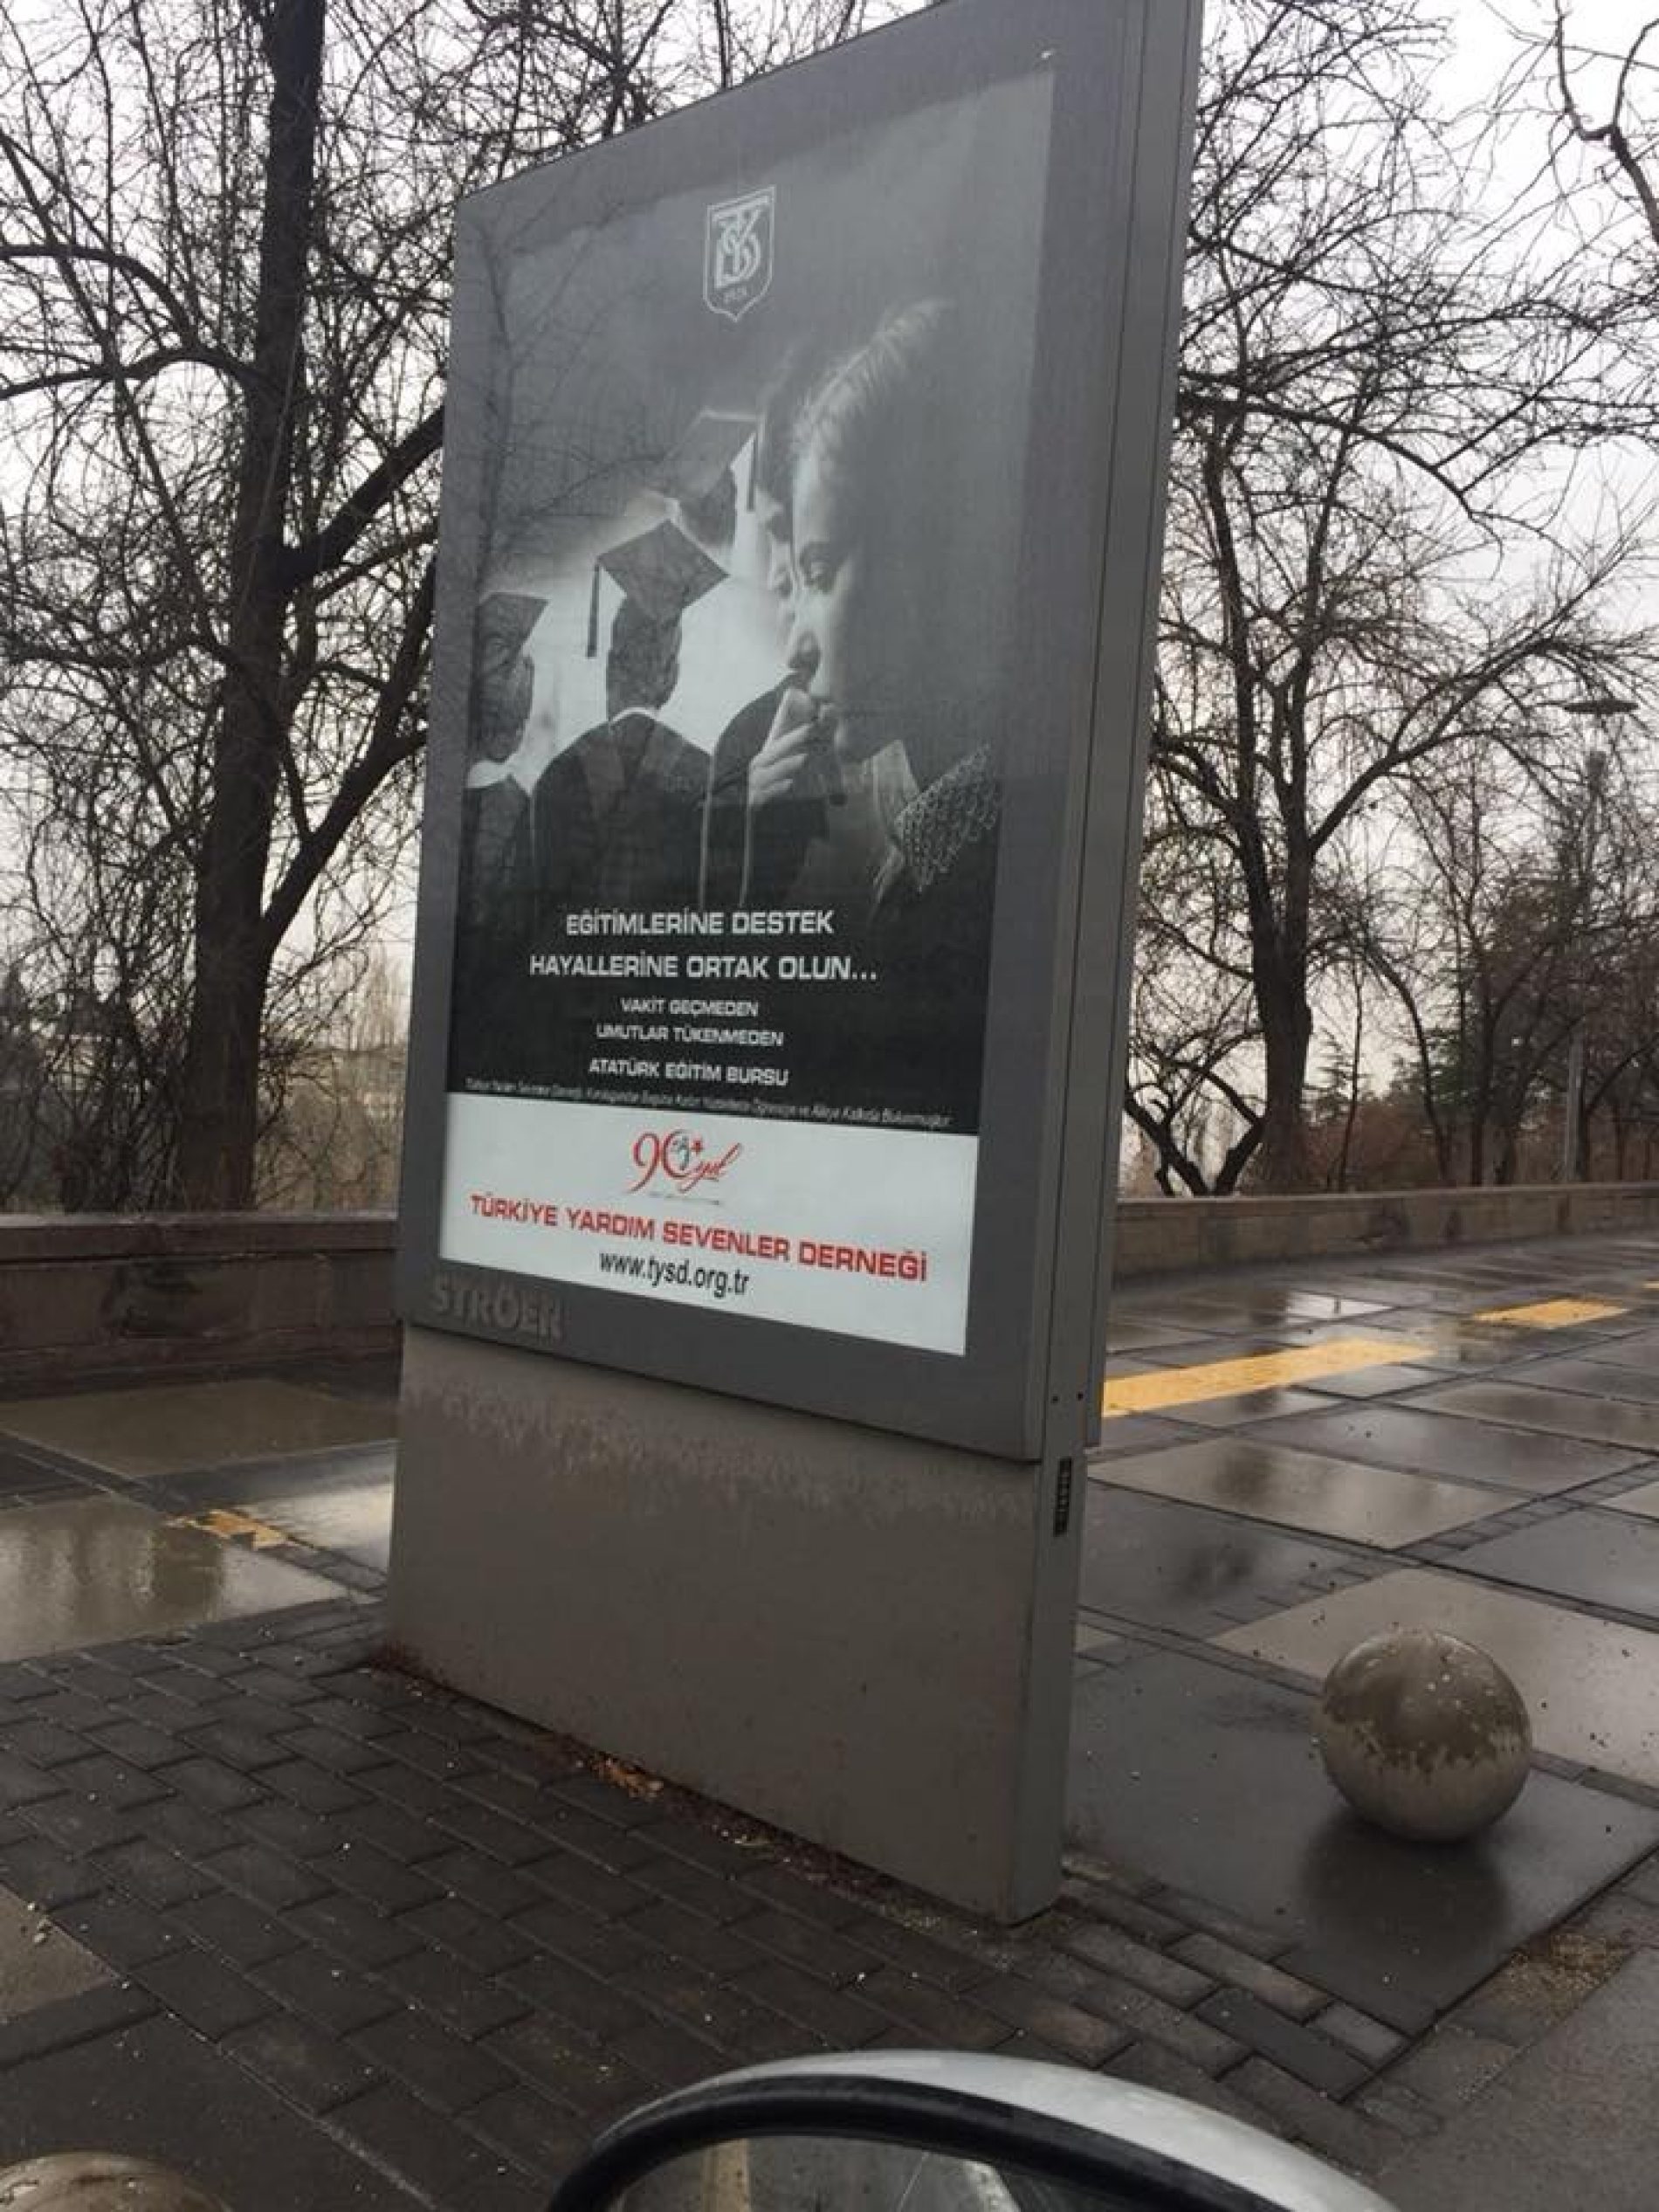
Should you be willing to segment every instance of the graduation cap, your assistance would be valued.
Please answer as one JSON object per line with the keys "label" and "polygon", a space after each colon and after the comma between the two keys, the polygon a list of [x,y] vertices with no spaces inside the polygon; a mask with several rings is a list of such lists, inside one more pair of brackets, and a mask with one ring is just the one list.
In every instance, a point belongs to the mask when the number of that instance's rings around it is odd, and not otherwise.
{"label": "graduation cap", "polygon": [[595,562],[590,603],[587,651],[589,658],[596,654],[601,573],[609,574],[625,596],[649,621],[664,625],[678,620],[687,608],[725,578],[727,572],[700,549],[678,524],[666,520],[598,555]]}
{"label": "graduation cap", "polygon": [[[754,416],[703,410],[667,453],[644,471],[643,481],[674,505],[674,515],[693,541],[709,550],[720,550],[731,542],[736,526],[739,494],[732,466],[746,444],[753,447],[757,428]],[[753,455],[751,451],[748,500],[753,500]]]}
{"label": "graduation cap", "polygon": [[753,415],[701,411],[673,448],[644,475],[645,483],[665,497],[692,506],[706,500],[718,490],[746,443],[756,436],[756,419]]}

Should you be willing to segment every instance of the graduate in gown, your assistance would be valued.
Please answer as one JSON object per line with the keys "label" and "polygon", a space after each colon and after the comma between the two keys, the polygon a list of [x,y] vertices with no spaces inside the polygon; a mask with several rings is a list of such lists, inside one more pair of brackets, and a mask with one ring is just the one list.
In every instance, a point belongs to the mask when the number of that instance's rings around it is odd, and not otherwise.
{"label": "graduate in gown", "polygon": [[555,931],[564,915],[578,908],[637,911],[692,906],[699,894],[707,755],[681,735],[664,716],[678,681],[681,619],[685,610],[726,574],[671,520],[600,556],[595,567],[595,615],[601,569],[619,583],[624,595],[612,624],[606,660],[607,720],[583,733],[548,767],[537,787],[533,810],[538,916],[543,931]]}
{"label": "graduate in gown", "polygon": [[462,798],[462,850],[458,899],[451,1051],[458,1080],[485,1072],[491,1061],[492,1005],[504,976],[516,972],[524,960],[534,920],[531,797],[513,768],[533,703],[535,678],[525,648],[547,603],[530,595],[500,592],[486,596],[478,608],[470,712],[471,764]]}

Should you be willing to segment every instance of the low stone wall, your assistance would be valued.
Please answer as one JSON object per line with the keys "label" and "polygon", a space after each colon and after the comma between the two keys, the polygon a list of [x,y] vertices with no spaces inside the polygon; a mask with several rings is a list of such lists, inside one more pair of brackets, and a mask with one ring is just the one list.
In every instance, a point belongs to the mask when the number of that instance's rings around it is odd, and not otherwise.
{"label": "low stone wall", "polygon": [[1415,1190],[1344,1195],[1125,1200],[1119,1208],[1114,1274],[1119,1280],[1157,1272],[1621,1230],[1640,1231],[1659,1226],[1659,1183],[1586,1184]]}
{"label": "low stone wall", "polygon": [[[396,1220],[389,1213],[107,1216],[0,1216],[0,1389],[48,1389],[81,1381],[248,1364],[387,1354],[398,1341],[391,1300]],[[1338,1196],[1123,1201],[1119,1210],[1116,1271],[1119,1280],[1156,1273],[1593,1232],[1659,1230],[1659,1183],[1408,1191]]]}
{"label": "low stone wall", "polygon": [[390,1351],[398,1340],[391,1307],[395,1216],[378,1214],[0,1216],[0,1387],[47,1388],[87,1380],[328,1356],[347,1358]]}

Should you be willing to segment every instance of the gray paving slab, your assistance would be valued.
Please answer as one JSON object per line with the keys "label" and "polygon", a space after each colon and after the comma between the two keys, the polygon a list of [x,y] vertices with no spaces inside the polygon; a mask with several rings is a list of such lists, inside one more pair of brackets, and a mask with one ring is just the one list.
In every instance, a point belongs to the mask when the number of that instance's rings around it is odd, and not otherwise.
{"label": "gray paving slab", "polygon": [[1079,1602],[1086,1609],[1206,1639],[1236,1623],[1284,1606],[1353,1564],[1354,1555],[1214,1513],[1166,1502],[1091,1481],[1088,1491]]}
{"label": "gray paving slab", "polygon": [[1384,2167],[1378,2184],[1401,2212],[1481,2212],[1489,2206],[1507,2212],[1560,2212],[1563,2206],[1594,2205],[1600,2212],[1651,2212],[1659,2168],[1659,2102],[1653,2091],[1659,2072],[1659,1954],[1636,1954],[1580,2008],[1520,2056],[1436,2133]]}
{"label": "gray paving slab", "polygon": [[1080,1617],[1075,1622],[1073,1638],[1074,1651],[1079,1658],[1114,1659],[1128,1649],[1123,1636],[1092,1625],[1085,1618]]}
{"label": "gray paving slab", "polygon": [[1097,1470],[1117,1458],[1132,1457],[1170,1444],[1191,1441],[1193,1431],[1181,1421],[1150,1415],[1119,1416],[1102,1422],[1100,1444],[1090,1453],[1091,1466]]}
{"label": "gray paving slab", "polygon": [[395,1479],[396,1457],[396,1440],[389,1437],[245,1463],[232,1461],[172,1475],[166,1480],[166,1494],[210,1503],[218,1499],[239,1506],[259,1496],[299,1495],[334,1485],[389,1484]]}
{"label": "gray paving slab", "polygon": [[1659,1478],[1603,1499],[1600,1502],[1607,1510],[1642,1518],[1659,1519]]}
{"label": "gray paving slab", "polygon": [[78,1478],[61,1464],[27,1447],[0,1445],[0,1496],[26,1500],[29,1492],[49,1487],[72,1487]]}
{"label": "gray paving slab", "polygon": [[1181,1418],[1209,1428],[1230,1429],[1298,1413],[1319,1410],[1325,1402],[1304,1387],[1270,1387],[1212,1399],[1196,1401],[1181,1408]]}
{"label": "gray paving slab", "polygon": [[1308,1391],[1323,1398],[1360,1399],[1399,1396],[1443,1380],[1442,1369],[1411,1364],[1400,1364],[1320,1376],[1311,1380],[1304,1386]]}
{"label": "gray paving slab", "polygon": [[1105,1340],[1107,1353],[1134,1353],[1181,1341],[1186,1333],[1179,1323],[1160,1321],[1149,1315],[1123,1313],[1115,1303],[1109,1316]]}
{"label": "gray paving slab", "polygon": [[1328,1282],[1342,1294],[1372,1303],[1380,1312],[1399,1308],[1433,1310],[1438,1296],[1456,1297],[1458,1285],[1453,1278],[1443,1286],[1430,1271],[1401,1270],[1397,1272],[1349,1271],[1339,1261],[1323,1264],[1311,1262],[1309,1274],[1317,1273],[1321,1283]]}
{"label": "gray paving slab", "polygon": [[141,1478],[238,1460],[260,1458],[382,1439],[396,1431],[396,1412],[377,1401],[342,1396],[277,1379],[255,1378],[61,1395],[0,1403],[0,1430],[116,1475]]}
{"label": "gray paving slab", "polygon": [[1534,1774],[1510,1816],[1475,1843],[1456,1848],[1408,1845],[1364,1825],[1346,1810],[1325,1775],[1311,1740],[1312,1696],[1185,1654],[1166,1654],[1093,1672],[1079,1685],[1074,1705],[1068,1830],[1075,1846],[1200,1896],[1284,1939],[1279,1965],[1376,2013],[1379,1989],[1439,2010],[1490,1974],[1515,1947],[1594,1893],[1659,1841],[1659,1814],[1546,1774]]}
{"label": "gray paving slab", "polygon": [[1236,1302],[1222,1297],[1210,1298],[1189,1288],[1178,1292],[1167,1292],[1146,1308],[1141,1317],[1161,1328],[1182,1332],[1187,1337],[1217,1336],[1231,1340],[1240,1334],[1269,1334],[1262,1316],[1264,1309],[1270,1320],[1289,1320],[1281,1302],[1270,1304],[1265,1309],[1251,1307],[1248,1301]]}
{"label": "gray paving slab", "polygon": [[1628,1367],[1587,1353],[1534,1359],[1512,1370],[1515,1382],[1554,1391],[1578,1393],[1601,1401],[1659,1404],[1659,1364],[1652,1368]]}
{"label": "gray paving slab", "polygon": [[402,2212],[431,2199],[403,2189],[348,2151],[179,2023],[159,2016],[107,2036],[54,2050],[0,2072],[0,2149],[10,2164],[73,2147],[93,2147],[161,2161],[195,2178],[237,2212],[293,2212],[296,2207],[339,2208],[339,2212]]}
{"label": "gray paving slab", "polygon": [[1264,1286],[1227,1288],[1222,1277],[1201,1278],[1201,1285],[1182,1294],[1178,1300],[1165,1303],[1163,1312],[1196,1320],[1213,1316],[1208,1325],[1229,1333],[1254,1328],[1270,1331],[1301,1323],[1353,1319],[1384,1310],[1378,1303],[1315,1290]]}
{"label": "gray paving slab", "polygon": [[1597,1339],[1594,1357],[1600,1362],[1621,1368],[1629,1367],[1649,1375],[1659,1372],[1659,1329],[1645,1328],[1635,1333],[1614,1338]]}
{"label": "gray paving slab", "polygon": [[0,1540],[0,1660],[70,1650],[339,1596],[335,1583],[169,1521],[131,1500],[90,1496],[14,1510],[5,1516]]}
{"label": "gray paving slab", "polygon": [[76,1995],[115,1979],[104,1964],[59,1927],[35,1905],[8,1890],[0,1888],[0,2022],[17,2020],[41,2006]]}
{"label": "gray paving slab", "polygon": [[1491,1654],[1512,1678],[1527,1703],[1538,1749],[1650,1787],[1659,1787],[1659,1633],[1596,1618],[1463,1575],[1413,1568],[1391,1572],[1219,1636],[1215,1641],[1319,1681],[1344,1652],[1368,1636],[1398,1626],[1435,1626],[1460,1635]]}
{"label": "gray paving slab", "polygon": [[[1120,1356],[1123,1372],[1151,1373],[1273,1354],[1284,1349],[1285,1339],[1257,1333],[1242,1339],[1218,1333],[1187,1334],[1153,1349]],[[1321,1324],[1330,1333],[1352,1336],[1353,1330]]]}
{"label": "gray paving slab", "polygon": [[1399,1548],[1511,1507],[1509,1494],[1258,1443],[1253,1437],[1220,1437],[1115,1463],[1106,1471],[1109,1481],[1122,1487],[1385,1549]]}
{"label": "gray paving slab", "polygon": [[1581,1510],[1472,1545],[1458,1559],[1459,1570],[1555,1595],[1570,1597],[1607,1610],[1659,1619],[1659,1525],[1624,1518],[1622,1499],[1618,1511]]}
{"label": "gray paving slab", "polygon": [[1383,1342],[1397,1340],[1401,1347],[1401,1361],[1442,1374],[1467,1369],[1485,1371],[1508,1365],[1523,1353],[1513,1332],[1455,1321],[1443,1315],[1385,1314],[1360,1324],[1319,1322],[1305,1324],[1287,1334],[1286,1341],[1296,1345],[1321,1343],[1353,1333],[1362,1327],[1367,1338]]}
{"label": "gray paving slab", "polygon": [[389,1442],[286,1461],[266,1461],[173,1478],[169,1485],[170,1496],[187,1498],[201,1508],[228,1506],[277,1528],[290,1538],[384,1571],[388,1560],[396,1446]]}
{"label": "gray paving slab", "polygon": [[1256,1427],[1255,1438],[1380,1466],[1470,1482],[1489,1482],[1532,1495],[1555,1494],[1632,1467],[1643,1457],[1639,1451],[1583,1443],[1575,1438],[1538,1435],[1408,1406],[1374,1403],[1298,1416]]}
{"label": "gray paving slab", "polygon": [[1659,1452],[1659,1407],[1557,1390],[1528,1379],[1458,1382],[1419,1395],[1413,1404],[1427,1410],[1539,1432],[1576,1437],[1622,1448],[1644,1457]]}
{"label": "gray paving slab", "polygon": [[1348,1284],[1336,1289],[1312,1289],[1303,1285],[1290,1292],[1288,1301],[1292,1310],[1308,1318],[1324,1317],[1339,1319],[1374,1315],[1387,1310],[1394,1301],[1386,1295],[1379,1298],[1363,1296]]}

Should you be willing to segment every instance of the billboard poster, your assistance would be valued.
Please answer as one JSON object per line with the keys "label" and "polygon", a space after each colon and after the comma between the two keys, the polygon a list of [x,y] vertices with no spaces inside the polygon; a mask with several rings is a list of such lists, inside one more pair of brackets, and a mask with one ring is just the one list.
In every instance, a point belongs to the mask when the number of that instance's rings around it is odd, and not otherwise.
{"label": "billboard poster", "polygon": [[1016,694],[1021,560],[1052,92],[1051,72],[1035,68],[874,121],[569,226],[554,192],[492,217],[489,194],[462,233],[474,312],[488,316],[463,726],[434,729],[434,745],[464,749],[436,1255],[444,1264],[959,1356],[967,1347],[1002,822],[1024,701]]}

